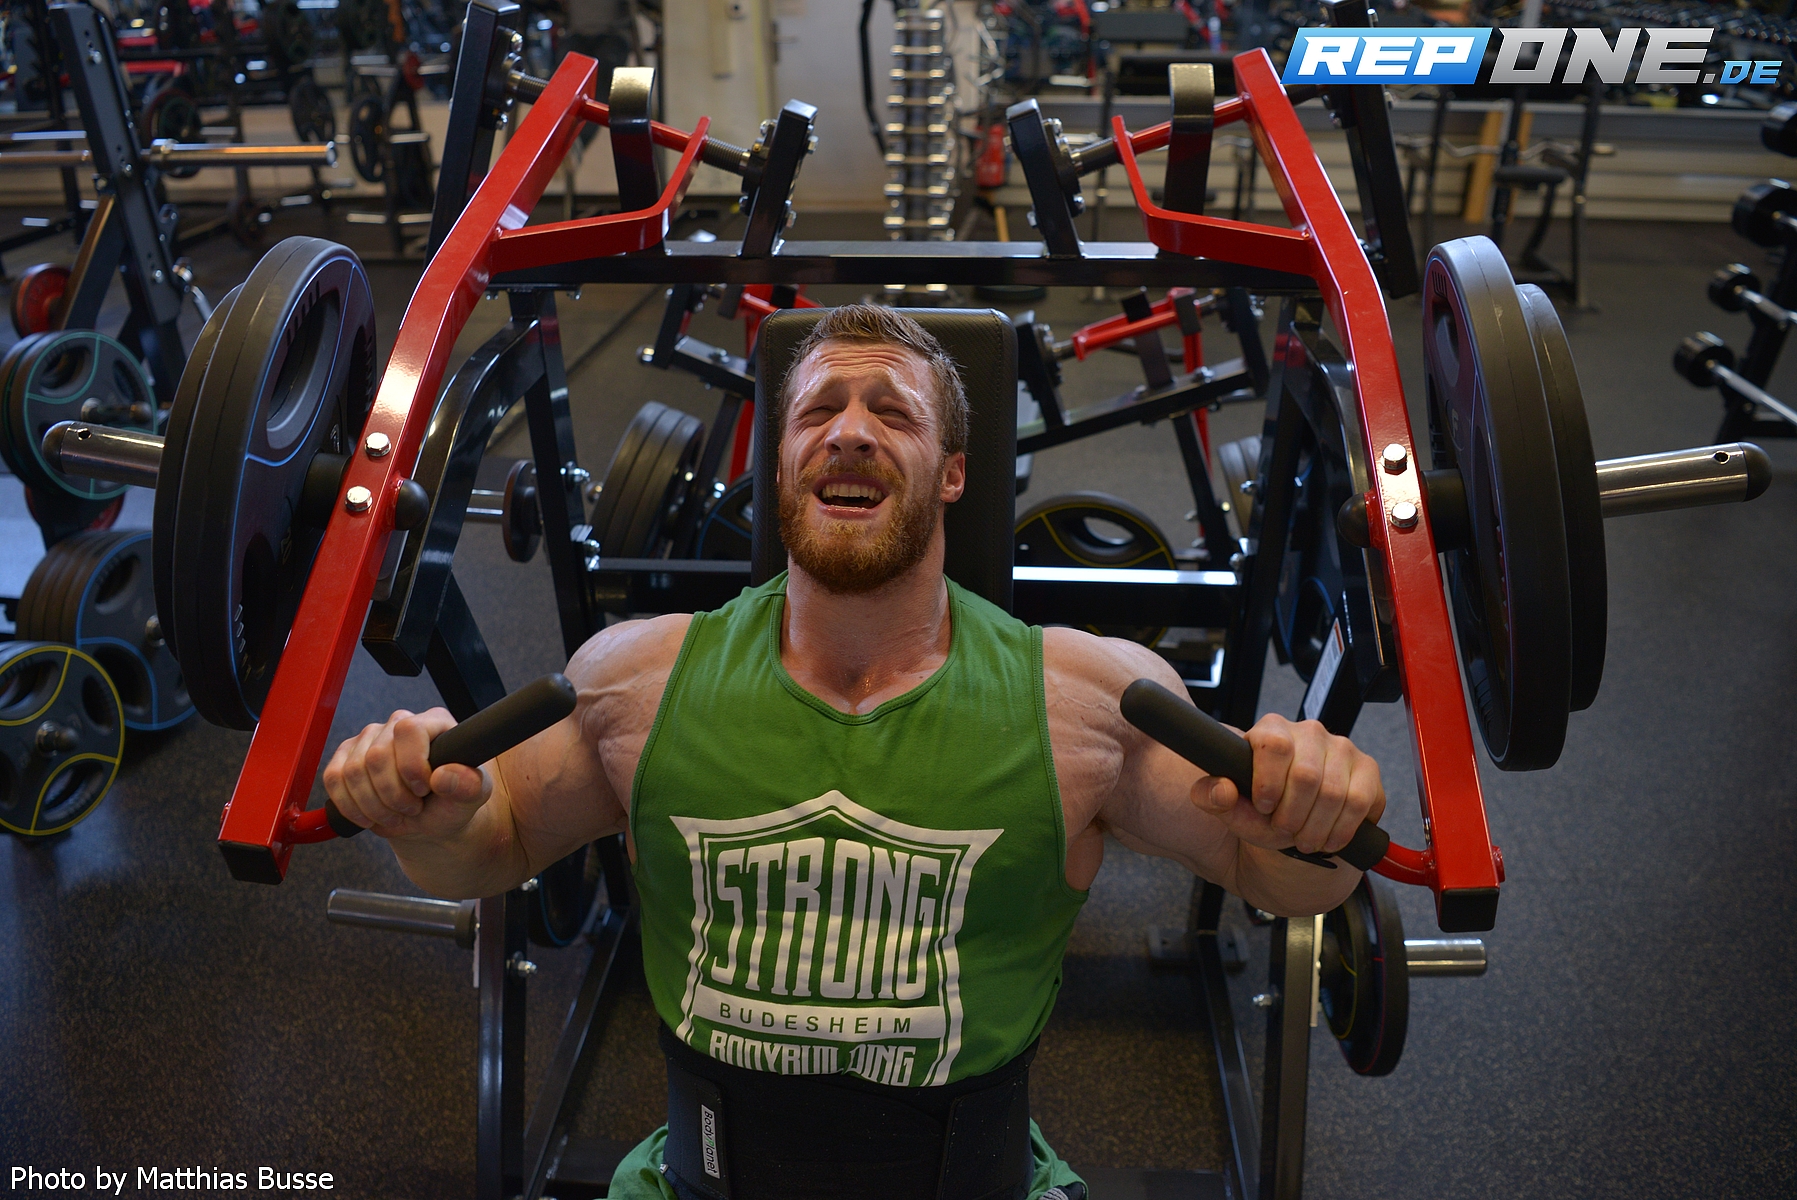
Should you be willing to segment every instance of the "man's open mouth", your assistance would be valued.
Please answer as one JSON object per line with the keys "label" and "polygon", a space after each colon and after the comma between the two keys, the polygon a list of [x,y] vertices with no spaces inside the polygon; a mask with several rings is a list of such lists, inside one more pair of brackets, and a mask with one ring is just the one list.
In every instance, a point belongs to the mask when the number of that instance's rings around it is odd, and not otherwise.
{"label": "man's open mouth", "polygon": [[821,481],[814,490],[814,494],[827,506],[867,509],[877,507],[887,496],[887,489],[879,483],[866,479],[854,480],[837,478]]}

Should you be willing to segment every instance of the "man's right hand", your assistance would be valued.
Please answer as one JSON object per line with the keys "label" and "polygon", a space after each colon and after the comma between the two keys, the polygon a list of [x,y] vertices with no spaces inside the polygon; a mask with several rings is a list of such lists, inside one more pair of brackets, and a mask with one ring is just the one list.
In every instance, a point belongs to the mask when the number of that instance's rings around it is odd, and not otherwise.
{"label": "man's right hand", "polygon": [[385,838],[435,840],[459,835],[491,795],[493,783],[486,770],[451,764],[432,769],[429,763],[430,741],[457,723],[448,711],[438,706],[419,715],[399,709],[382,725],[371,724],[339,746],[322,776],[328,794],[345,817]]}

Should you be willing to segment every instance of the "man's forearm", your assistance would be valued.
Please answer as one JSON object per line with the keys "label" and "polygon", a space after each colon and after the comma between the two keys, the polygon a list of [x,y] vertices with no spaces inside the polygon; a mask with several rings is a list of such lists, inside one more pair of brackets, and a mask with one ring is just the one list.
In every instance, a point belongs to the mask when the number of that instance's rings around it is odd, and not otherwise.
{"label": "man's forearm", "polygon": [[457,835],[442,839],[396,838],[390,842],[404,872],[412,881],[432,895],[452,899],[480,898],[504,893],[531,876],[528,858],[519,843],[508,811],[496,793]]}
{"label": "man's forearm", "polygon": [[1333,870],[1292,858],[1279,852],[1238,841],[1236,879],[1238,895],[1256,907],[1279,916],[1301,917],[1329,911],[1345,901],[1359,881],[1362,873],[1337,859]]}

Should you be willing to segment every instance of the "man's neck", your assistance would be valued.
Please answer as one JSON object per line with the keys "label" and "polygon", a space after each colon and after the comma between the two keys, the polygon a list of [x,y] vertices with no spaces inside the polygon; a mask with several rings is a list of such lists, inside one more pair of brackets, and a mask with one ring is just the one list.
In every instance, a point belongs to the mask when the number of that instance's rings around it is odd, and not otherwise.
{"label": "man's neck", "polygon": [[871,592],[849,595],[830,592],[796,566],[790,567],[782,632],[782,662],[799,685],[841,711],[866,712],[922,683],[945,661],[951,641],[950,612],[940,541],[915,567]]}

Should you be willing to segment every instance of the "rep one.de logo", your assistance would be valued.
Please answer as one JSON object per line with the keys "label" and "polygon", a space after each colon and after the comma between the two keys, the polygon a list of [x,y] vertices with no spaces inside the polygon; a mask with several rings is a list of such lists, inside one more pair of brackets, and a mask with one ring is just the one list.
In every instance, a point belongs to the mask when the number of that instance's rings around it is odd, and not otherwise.
{"label": "rep one.de logo", "polygon": [[[1600,29],[1505,28],[1486,83],[1501,84],[1583,83],[1591,75],[1604,84],[1775,84],[1783,60],[1728,60],[1719,72],[1702,70],[1715,29],[1621,28],[1611,40]],[[1285,84],[1424,84],[1460,85],[1478,83],[1492,29],[1453,30],[1393,28],[1377,30],[1304,29],[1298,32],[1281,80]]]}

